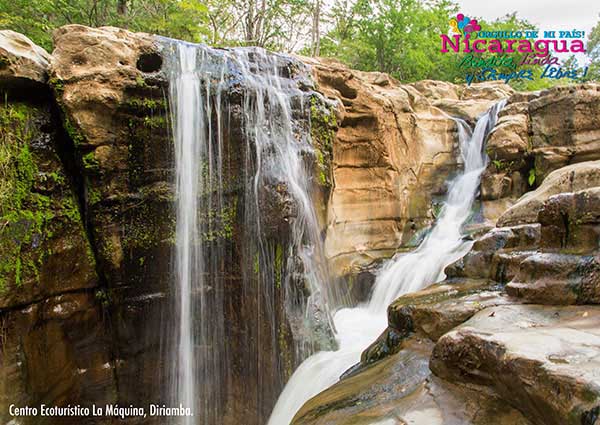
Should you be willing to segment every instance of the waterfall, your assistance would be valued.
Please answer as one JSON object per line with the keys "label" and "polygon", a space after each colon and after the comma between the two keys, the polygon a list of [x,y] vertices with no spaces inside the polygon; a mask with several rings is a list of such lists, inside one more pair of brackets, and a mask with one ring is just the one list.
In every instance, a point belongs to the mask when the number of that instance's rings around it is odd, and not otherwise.
{"label": "waterfall", "polygon": [[176,226],[174,260],[173,304],[167,318],[164,333],[168,351],[165,363],[169,366],[166,400],[172,405],[190,408],[195,416],[172,419],[175,425],[213,425],[229,423],[264,424],[280,390],[295,366],[314,351],[332,346],[327,287],[328,275],[319,226],[311,197],[314,150],[310,136],[310,103],[320,96],[312,90],[307,67],[295,59],[256,48],[218,49],[161,38],[169,84],[169,100],[175,152],[175,190]]}
{"label": "waterfall", "polygon": [[484,146],[485,138],[495,124],[499,110],[504,106],[505,100],[494,106],[478,120],[472,133],[465,121],[456,119],[463,170],[450,184],[446,201],[433,228],[417,249],[409,253],[398,255],[387,262],[378,273],[371,298],[366,305],[336,311],[334,319],[339,347],[338,351],[326,351],[315,354],[302,363],[291,378],[278,400],[269,420],[269,425],[288,425],[300,407],[309,399],[339,380],[340,375],[360,360],[361,353],[377,338],[387,325],[387,308],[392,301],[401,295],[421,289],[444,278],[444,268],[466,254],[473,244],[464,237],[463,227],[469,220],[473,203],[477,195],[481,175],[487,164]]}
{"label": "waterfall", "polygon": [[[213,222],[202,219],[200,212],[215,208],[220,211],[222,207],[221,189],[222,139],[217,137],[216,150],[212,139],[211,100],[211,80],[207,77],[208,73],[201,64],[205,63],[205,57],[200,58],[197,46],[179,43],[173,51],[169,99],[175,149],[176,175],[176,210],[175,291],[173,313],[174,346],[170,359],[172,368],[169,395],[171,405],[193,409],[194,416],[185,416],[176,422],[182,425],[192,425],[200,423],[210,423],[214,416],[209,407],[219,405],[218,392],[210,389],[219,384],[217,373],[220,369],[220,357],[211,345],[222,335],[223,317],[214,310],[222,300],[222,292],[208,293],[211,283],[205,278],[212,259],[205,250],[204,236],[213,230]],[[217,114],[217,129],[220,125],[220,108]],[[218,199],[212,199],[214,193]]]}

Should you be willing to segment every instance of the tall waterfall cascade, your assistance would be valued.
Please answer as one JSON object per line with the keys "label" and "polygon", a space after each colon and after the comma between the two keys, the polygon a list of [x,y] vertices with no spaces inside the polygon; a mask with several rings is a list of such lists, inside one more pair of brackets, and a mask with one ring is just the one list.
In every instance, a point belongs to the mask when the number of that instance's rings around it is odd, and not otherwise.
{"label": "tall waterfall cascade", "polygon": [[[285,381],[283,375],[315,350],[322,349],[333,340],[327,312],[327,287],[328,275],[318,223],[311,197],[313,173],[306,159],[315,156],[309,133],[311,90],[306,67],[295,59],[254,48],[219,49],[162,38],[170,87],[169,98],[175,153],[176,248],[174,254],[174,302],[165,327],[168,372],[167,399],[171,405],[191,408],[194,416],[172,419],[176,425],[214,425],[232,422],[231,410],[248,412],[248,423],[265,423],[272,406]],[[287,231],[282,233],[270,220],[267,208],[275,209]],[[291,332],[293,339],[292,359],[285,359],[283,351]],[[247,388],[235,384],[238,378]],[[240,270],[228,269],[235,263]]]}
{"label": "tall waterfall cascade", "polygon": [[407,293],[417,291],[444,278],[445,267],[464,256],[472,246],[472,242],[465,238],[464,226],[470,219],[473,204],[478,192],[481,174],[485,169],[488,161],[484,146],[485,139],[496,123],[498,113],[506,102],[502,101],[491,108],[487,113],[480,117],[472,131],[464,121],[456,119],[463,169],[461,173],[450,182],[446,200],[435,224],[418,248],[409,253],[397,255],[384,264],[377,276],[370,300],[366,304],[353,308],[341,309],[335,313],[334,320],[339,346],[338,351],[324,351],[311,356],[299,366],[281,394],[269,420],[268,425],[288,425],[302,405],[309,399],[335,383],[343,373],[360,360],[361,353],[380,335],[387,325],[387,307],[398,297]]}

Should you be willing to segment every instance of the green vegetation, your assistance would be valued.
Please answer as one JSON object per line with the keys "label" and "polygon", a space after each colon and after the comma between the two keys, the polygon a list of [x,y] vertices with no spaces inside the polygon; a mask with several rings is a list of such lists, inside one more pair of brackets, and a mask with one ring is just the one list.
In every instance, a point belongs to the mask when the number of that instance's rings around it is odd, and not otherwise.
{"label": "green vegetation", "polygon": [[46,220],[53,217],[46,215],[45,206],[48,200],[45,196],[38,195],[31,199],[32,203],[40,208],[29,210],[24,207],[29,200],[32,187],[37,170],[32,158],[29,145],[32,135],[28,127],[29,110],[23,105],[3,106],[0,112],[0,224],[2,230],[0,236],[1,240],[0,273],[0,289],[4,288],[11,275],[17,285],[21,285],[23,269],[29,266],[29,261],[24,265],[20,256],[22,243],[29,243],[34,232],[40,230]]}
{"label": "green vegetation", "polygon": [[165,99],[140,98],[131,98],[125,101],[126,105],[135,110],[150,113],[156,110],[166,110],[167,107]]}
{"label": "green vegetation", "polygon": [[[130,0],[75,0],[68,2],[53,0],[0,0],[0,26],[26,34],[35,42],[48,50],[52,50],[52,30],[66,24],[81,24],[94,27],[109,25],[218,46],[255,45],[278,51],[295,51],[306,55],[332,57],[360,70],[385,72],[405,83],[423,79],[434,79],[464,83],[465,70],[458,67],[466,55],[440,53],[440,34],[448,34],[448,22],[459,10],[458,3],[450,0],[296,0],[147,0],[142,2]],[[537,29],[535,25],[521,18],[515,12],[490,22],[470,15],[470,10],[460,10],[478,21],[485,30],[516,30]],[[585,80],[598,80],[600,76],[600,25],[588,34],[588,56],[591,66]],[[570,81],[535,78],[531,81],[512,80],[510,84],[520,90],[535,90]],[[578,67],[577,60],[572,56],[564,65]],[[530,65],[537,76],[542,67]],[[138,85],[146,87],[144,79],[139,77]],[[516,61],[522,54],[509,55]],[[510,69],[499,67],[499,71],[504,72]],[[60,83],[54,89],[61,91]]]}
{"label": "green vegetation", "polygon": [[152,129],[165,128],[167,127],[167,122],[165,117],[161,115],[156,115],[158,116],[148,116],[144,117],[143,121],[144,125],[145,126]]}
{"label": "green vegetation", "polygon": [[95,296],[96,300],[101,303],[102,307],[108,307],[110,304],[110,296],[106,290],[102,289],[97,291],[96,290]]}
{"label": "green vegetation", "polygon": [[31,255],[22,255],[22,248],[32,243],[34,237],[43,233],[46,223],[55,216],[50,206],[50,200],[47,196],[33,192],[33,185],[38,172],[30,147],[33,133],[29,126],[29,120],[32,113],[26,105],[16,104],[0,108],[0,249],[0,290],[4,288],[12,275],[17,287],[23,283],[25,274],[36,276],[38,264],[42,262],[42,257],[35,258]]}
{"label": "green vegetation", "polygon": [[492,162],[497,171],[502,172],[507,172],[515,169],[516,164],[515,161],[501,160],[496,159],[492,160]]}
{"label": "green vegetation", "polygon": [[587,55],[589,59],[589,68],[588,73],[585,79],[587,81],[600,81],[600,20],[588,35],[586,48],[587,50]]}
{"label": "green vegetation", "polygon": [[528,182],[529,186],[533,186],[535,184],[536,178],[536,172],[535,168],[533,168],[529,170],[528,178]]}
{"label": "green vegetation", "polygon": [[99,164],[96,158],[95,157],[95,153],[96,152],[92,151],[87,154],[83,156],[82,161],[83,159],[83,164],[85,169],[95,171],[99,170]]}
{"label": "green vegetation", "polygon": [[277,289],[280,289],[282,284],[283,266],[283,247],[281,244],[277,244],[275,250],[274,273],[275,271],[275,285]]}
{"label": "green vegetation", "polygon": [[61,227],[65,223],[76,223],[81,227],[81,219],[78,206],[62,171],[58,157],[45,149],[41,151],[32,148],[32,142],[39,137],[37,123],[42,112],[31,106],[20,103],[0,105],[0,290],[4,289],[9,282],[13,282],[18,286],[26,282],[39,280],[39,268],[47,257],[52,254],[52,245],[48,243],[57,233],[67,237]]}
{"label": "green vegetation", "polygon": [[312,142],[315,149],[318,183],[323,186],[328,186],[330,181],[329,174],[329,164],[331,160],[333,142],[337,128],[337,122],[334,109],[326,105],[325,101],[315,96],[311,97],[310,117],[311,123],[310,127]]}
{"label": "green vegetation", "polygon": [[236,221],[237,209],[237,198],[234,197],[230,202],[230,205],[227,205],[217,210],[211,210],[202,217],[199,218],[206,224],[206,232],[203,233],[203,240],[207,242],[212,242],[218,239],[232,240],[234,235],[234,226]]}

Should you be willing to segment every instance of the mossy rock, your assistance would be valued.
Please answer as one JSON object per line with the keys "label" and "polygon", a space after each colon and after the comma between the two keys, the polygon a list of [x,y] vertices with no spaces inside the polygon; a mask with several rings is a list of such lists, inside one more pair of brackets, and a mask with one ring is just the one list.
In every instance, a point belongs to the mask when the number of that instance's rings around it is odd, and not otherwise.
{"label": "mossy rock", "polygon": [[59,136],[48,107],[31,104],[7,102],[0,107],[0,307],[29,302],[42,297],[70,290],[94,286],[97,282],[95,271],[94,257],[83,227],[77,198],[58,155],[57,140]]}

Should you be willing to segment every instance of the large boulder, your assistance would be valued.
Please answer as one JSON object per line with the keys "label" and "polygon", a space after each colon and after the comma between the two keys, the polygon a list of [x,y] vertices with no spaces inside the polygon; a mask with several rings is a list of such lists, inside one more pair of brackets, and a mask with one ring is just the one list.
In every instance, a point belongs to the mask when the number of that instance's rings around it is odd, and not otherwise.
{"label": "large boulder", "polygon": [[483,391],[479,388],[456,385],[437,378],[430,373],[428,362],[432,345],[429,341],[416,338],[411,338],[403,343],[401,351],[381,361],[357,375],[344,379],[311,399],[301,408],[292,421],[292,425],[361,425],[386,424],[444,425],[450,423],[457,423],[465,425],[531,425],[520,412],[506,404],[490,391]]}
{"label": "large boulder", "polygon": [[50,55],[42,48],[33,43],[31,40],[22,34],[9,30],[0,30],[0,87],[4,88],[21,89],[29,86],[29,90],[40,89],[44,90],[44,85],[48,78],[48,70],[50,59]]}
{"label": "large boulder", "polygon": [[582,189],[599,186],[600,184],[600,161],[589,161],[570,165],[556,170],[548,175],[537,189],[527,193],[520,198],[517,203],[510,208],[498,218],[497,226],[509,226],[536,222],[539,211],[545,201],[552,196],[564,192],[574,192]]}
{"label": "large boulder", "polygon": [[362,352],[360,365],[354,369],[357,370],[382,359],[400,350],[402,341],[413,334],[435,341],[444,334],[467,320],[477,312],[485,307],[502,304],[507,302],[506,298],[492,281],[484,279],[456,279],[456,280],[433,285],[423,290],[401,296],[388,307],[388,326],[378,339]]}
{"label": "large boulder", "polygon": [[600,407],[600,381],[598,376],[600,343],[600,308],[591,306],[573,307],[554,307],[531,305],[516,305],[487,308],[459,327],[441,338],[434,348],[430,364],[432,371],[438,376],[451,381],[471,383],[490,387],[503,399],[522,412],[536,425],[565,425],[596,424]]}

